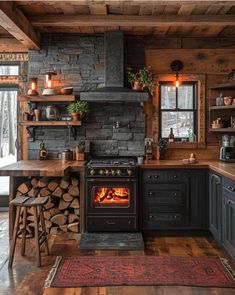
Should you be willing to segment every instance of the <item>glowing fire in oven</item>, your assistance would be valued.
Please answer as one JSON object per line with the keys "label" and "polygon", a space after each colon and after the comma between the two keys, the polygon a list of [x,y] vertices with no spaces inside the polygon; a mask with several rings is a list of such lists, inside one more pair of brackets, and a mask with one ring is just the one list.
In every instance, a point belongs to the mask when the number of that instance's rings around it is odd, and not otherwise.
{"label": "glowing fire in oven", "polygon": [[100,188],[96,188],[95,193],[95,197],[94,201],[96,205],[97,203],[101,205],[106,204],[112,205],[118,204],[120,205],[125,204],[123,205],[129,204],[130,195],[130,191],[129,188],[121,187],[104,187]]}

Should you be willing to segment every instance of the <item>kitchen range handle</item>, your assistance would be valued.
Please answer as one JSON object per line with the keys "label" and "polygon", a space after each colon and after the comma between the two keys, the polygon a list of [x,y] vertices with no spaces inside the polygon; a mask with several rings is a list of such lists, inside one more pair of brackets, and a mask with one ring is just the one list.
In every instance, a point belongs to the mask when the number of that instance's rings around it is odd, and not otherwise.
{"label": "kitchen range handle", "polygon": [[92,182],[96,181],[97,182],[104,182],[106,181],[111,182],[109,181],[116,182],[135,182],[138,180],[135,178],[90,178],[86,180],[88,181],[87,182],[91,181]]}

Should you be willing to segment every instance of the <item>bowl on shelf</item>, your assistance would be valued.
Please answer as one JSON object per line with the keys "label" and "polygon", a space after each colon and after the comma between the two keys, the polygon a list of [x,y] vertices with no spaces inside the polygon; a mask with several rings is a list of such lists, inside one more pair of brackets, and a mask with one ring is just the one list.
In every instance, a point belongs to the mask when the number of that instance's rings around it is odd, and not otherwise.
{"label": "bowl on shelf", "polygon": [[63,95],[68,95],[72,94],[73,90],[73,87],[64,87],[60,89],[60,93]]}
{"label": "bowl on shelf", "polygon": [[222,123],[216,124],[218,123],[214,123],[210,126],[214,129],[219,128],[223,128],[223,124]]}

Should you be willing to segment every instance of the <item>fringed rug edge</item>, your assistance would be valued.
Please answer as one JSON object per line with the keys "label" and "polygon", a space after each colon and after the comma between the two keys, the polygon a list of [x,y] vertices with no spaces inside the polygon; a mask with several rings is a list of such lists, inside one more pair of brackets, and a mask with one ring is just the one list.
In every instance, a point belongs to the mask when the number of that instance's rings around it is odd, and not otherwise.
{"label": "fringed rug edge", "polygon": [[56,275],[57,270],[60,263],[62,259],[62,256],[57,256],[54,264],[52,267],[52,268],[49,273],[45,281],[44,288],[50,288],[50,287],[55,275]]}
{"label": "fringed rug edge", "polygon": [[235,271],[229,263],[228,259],[220,257],[221,262],[222,264],[228,272],[232,278],[234,281],[235,279]]}

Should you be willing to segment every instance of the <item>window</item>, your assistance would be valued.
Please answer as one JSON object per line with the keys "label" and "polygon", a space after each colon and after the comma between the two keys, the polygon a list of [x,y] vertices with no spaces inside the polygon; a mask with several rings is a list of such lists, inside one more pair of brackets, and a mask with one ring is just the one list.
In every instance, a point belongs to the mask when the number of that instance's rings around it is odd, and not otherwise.
{"label": "window", "polygon": [[19,75],[19,65],[16,65],[12,64],[14,65],[4,64],[0,64],[0,76],[15,76]]}
{"label": "window", "polygon": [[188,138],[190,129],[195,134],[197,133],[196,126],[197,126],[196,121],[197,112],[196,107],[197,104],[196,99],[196,82],[186,82],[179,86],[177,89],[172,82],[161,82],[159,96],[160,94],[160,137],[164,138],[168,138],[170,132],[170,128],[173,128],[174,137],[177,142],[184,138]]}

